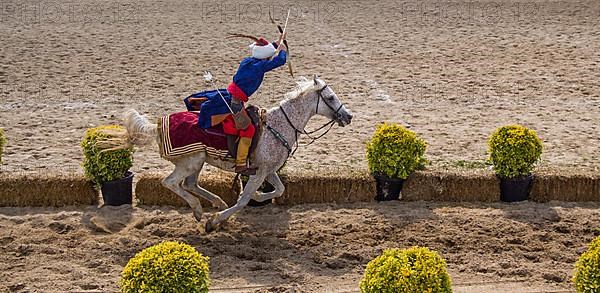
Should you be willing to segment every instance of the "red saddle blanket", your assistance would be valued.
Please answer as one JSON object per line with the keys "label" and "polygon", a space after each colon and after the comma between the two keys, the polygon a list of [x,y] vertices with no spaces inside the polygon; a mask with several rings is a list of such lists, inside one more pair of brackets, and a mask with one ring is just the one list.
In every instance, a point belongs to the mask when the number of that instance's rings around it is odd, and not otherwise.
{"label": "red saddle blanket", "polygon": [[158,120],[159,144],[161,156],[168,158],[174,158],[205,150],[209,156],[213,156],[221,159],[225,159],[228,153],[227,146],[227,139],[220,124],[214,127],[206,129],[200,128],[198,124],[198,112],[180,112],[161,117]]}

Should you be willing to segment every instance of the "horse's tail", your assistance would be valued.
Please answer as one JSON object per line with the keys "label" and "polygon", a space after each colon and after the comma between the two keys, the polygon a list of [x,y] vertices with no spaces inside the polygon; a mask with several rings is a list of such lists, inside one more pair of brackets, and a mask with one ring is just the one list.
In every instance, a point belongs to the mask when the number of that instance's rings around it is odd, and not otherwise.
{"label": "horse's tail", "polygon": [[157,137],[157,124],[150,123],[146,117],[139,114],[135,109],[131,109],[126,111],[124,115],[124,127],[126,128],[128,140],[135,145],[143,145],[148,144],[154,141]]}

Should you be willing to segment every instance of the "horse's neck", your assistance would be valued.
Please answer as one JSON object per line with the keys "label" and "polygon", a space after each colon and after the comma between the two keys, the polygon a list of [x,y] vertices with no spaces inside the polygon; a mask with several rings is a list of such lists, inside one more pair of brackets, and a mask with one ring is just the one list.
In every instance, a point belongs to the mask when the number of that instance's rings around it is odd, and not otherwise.
{"label": "horse's neck", "polygon": [[314,104],[315,96],[313,92],[311,92],[296,98],[284,101],[280,106],[285,111],[293,125],[299,130],[303,130],[308,123],[311,118],[316,114],[316,105]]}
{"label": "horse's neck", "polygon": [[[316,107],[315,103],[316,99],[316,93],[310,92],[298,97],[284,101],[279,105],[281,106],[269,110],[268,117],[268,124],[282,132],[290,144],[296,143],[296,137],[294,127],[299,130],[302,131],[308,123],[311,118],[316,114]],[[283,111],[285,111],[290,121],[288,122],[284,115]]]}

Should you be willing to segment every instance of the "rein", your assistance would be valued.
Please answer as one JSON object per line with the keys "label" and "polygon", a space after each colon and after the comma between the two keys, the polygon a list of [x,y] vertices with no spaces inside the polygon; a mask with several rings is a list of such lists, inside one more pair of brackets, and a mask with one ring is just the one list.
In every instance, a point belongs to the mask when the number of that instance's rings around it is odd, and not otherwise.
{"label": "rein", "polygon": [[[272,132],[277,139],[287,148],[288,152],[288,157],[293,156],[299,147],[298,137],[302,134],[307,135],[311,140],[310,142],[304,145],[305,146],[310,145],[328,133],[331,129],[335,123],[336,119],[332,119],[328,122],[316,129],[311,131],[306,131],[306,129],[299,130],[291,121],[284,109],[280,105],[280,108],[289,125],[295,130],[295,147],[292,149],[288,142],[281,133],[280,133],[271,126],[267,125],[267,129]],[[316,108],[315,113],[318,113],[319,104],[321,100],[333,111],[334,111],[337,119],[341,119],[341,116],[339,112],[343,106],[340,102],[340,106],[336,110],[329,104],[325,100],[322,93],[329,85],[326,85],[318,91],[318,95]],[[310,136],[328,126],[330,127],[326,131],[315,137]]]}

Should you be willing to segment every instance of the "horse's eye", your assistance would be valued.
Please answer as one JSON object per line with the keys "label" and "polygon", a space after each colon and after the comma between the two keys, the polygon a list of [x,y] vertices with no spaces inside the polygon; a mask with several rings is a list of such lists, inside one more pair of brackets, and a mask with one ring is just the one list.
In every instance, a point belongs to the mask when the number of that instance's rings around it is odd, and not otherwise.
{"label": "horse's eye", "polygon": [[332,96],[328,96],[326,99],[329,101],[333,101],[334,99],[334,97]]}

